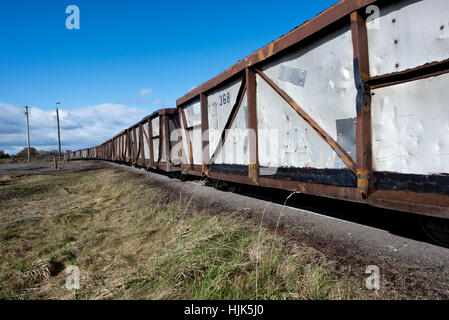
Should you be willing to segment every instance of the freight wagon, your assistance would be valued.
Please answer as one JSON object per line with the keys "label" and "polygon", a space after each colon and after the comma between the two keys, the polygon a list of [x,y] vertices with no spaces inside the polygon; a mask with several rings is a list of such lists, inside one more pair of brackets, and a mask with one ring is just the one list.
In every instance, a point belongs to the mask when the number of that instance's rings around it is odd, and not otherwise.
{"label": "freight wagon", "polygon": [[[325,197],[364,203],[374,206],[413,213],[421,215],[424,229],[434,240],[448,244],[449,190],[449,53],[449,2],[445,0],[408,0],[396,1],[346,0],[340,2],[306,23],[245,58],[227,70],[177,100],[177,122],[172,122],[173,128],[180,128],[181,158],[175,169],[184,173],[243,184],[289,190]],[[142,138],[142,123],[122,133],[112,153],[104,153],[105,145],[95,152],[98,159],[115,160],[117,150],[121,161],[169,171],[174,167],[154,165],[155,160],[162,161],[169,156],[170,132],[165,132],[171,125],[164,122],[164,128],[159,127],[159,135],[153,128],[151,137]]]}
{"label": "freight wagon", "polygon": [[159,110],[112,138],[98,147],[70,153],[69,159],[96,159],[113,161],[143,167],[150,169],[158,169],[167,172],[180,172],[181,154],[174,151],[176,144],[180,142],[181,136],[178,113],[176,108]]}

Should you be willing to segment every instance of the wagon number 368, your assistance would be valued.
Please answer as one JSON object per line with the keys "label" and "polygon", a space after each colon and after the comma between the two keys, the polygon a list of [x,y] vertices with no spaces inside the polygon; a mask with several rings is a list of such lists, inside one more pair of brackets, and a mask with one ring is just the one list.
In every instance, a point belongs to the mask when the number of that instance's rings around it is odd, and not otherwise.
{"label": "wagon number 368", "polygon": [[230,93],[228,92],[229,93],[224,93],[224,94],[219,96],[220,103],[219,104],[220,106],[224,105],[228,103],[230,103]]}

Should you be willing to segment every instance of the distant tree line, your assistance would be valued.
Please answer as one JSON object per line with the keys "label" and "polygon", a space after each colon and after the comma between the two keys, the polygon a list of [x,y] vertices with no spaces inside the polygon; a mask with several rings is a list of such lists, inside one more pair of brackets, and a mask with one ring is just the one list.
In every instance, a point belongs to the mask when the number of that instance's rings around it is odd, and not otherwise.
{"label": "distant tree line", "polygon": [[0,159],[9,159],[10,157],[10,155],[6,153],[2,150],[0,150]]}
{"label": "distant tree line", "polygon": [[[58,157],[58,152],[59,151],[55,150],[50,151],[38,150],[32,146],[30,149],[30,160],[32,161],[36,161],[53,159],[53,157]],[[18,162],[27,161],[28,159],[28,152],[27,148],[23,148],[17,155],[10,155],[6,153],[2,150],[0,150],[0,159],[9,159],[10,162]]]}

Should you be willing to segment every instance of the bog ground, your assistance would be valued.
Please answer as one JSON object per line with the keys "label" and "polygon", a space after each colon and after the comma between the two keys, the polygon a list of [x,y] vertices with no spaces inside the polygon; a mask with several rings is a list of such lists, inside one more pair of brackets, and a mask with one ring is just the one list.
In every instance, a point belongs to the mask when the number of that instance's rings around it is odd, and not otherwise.
{"label": "bog ground", "polygon": [[[204,197],[202,186],[102,162],[71,162],[56,171],[47,164],[35,164],[31,166],[0,166],[0,298],[7,299],[279,299],[397,299],[448,298],[448,278],[444,259],[436,259],[433,267],[407,259],[389,257],[377,254],[370,255],[354,247],[343,246],[323,233],[321,240],[310,230],[287,227],[273,216],[268,206],[257,207],[249,202],[231,205],[217,196]],[[366,290],[366,269],[367,265],[378,265],[381,272],[380,291]],[[70,264],[80,268],[80,290],[68,291],[65,286],[66,269]],[[427,251],[437,257],[440,249],[430,247]],[[232,194],[214,190],[229,198]],[[338,227],[336,220],[332,225]]]}

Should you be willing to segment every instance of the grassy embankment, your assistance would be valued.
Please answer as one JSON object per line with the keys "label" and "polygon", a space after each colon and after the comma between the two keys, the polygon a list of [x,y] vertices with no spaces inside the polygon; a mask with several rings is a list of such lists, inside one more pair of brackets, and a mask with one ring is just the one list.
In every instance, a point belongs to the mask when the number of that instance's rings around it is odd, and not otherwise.
{"label": "grassy embankment", "polygon": [[[178,197],[170,202],[168,192],[145,184],[127,173],[109,169],[78,173],[41,175],[17,177],[0,176],[0,299],[110,299],[317,299],[382,298],[382,290],[374,294],[366,290],[362,281],[336,273],[333,265],[319,252],[309,247],[292,243],[253,222],[232,214],[210,214],[205,210],[198,212],[185,206],[193,199]],[[81,273],[80,289],[75,292],[65,289],[65,268],[70,265],[78,266]]]}

